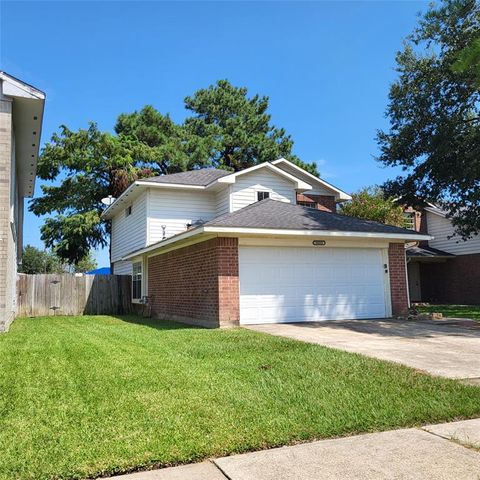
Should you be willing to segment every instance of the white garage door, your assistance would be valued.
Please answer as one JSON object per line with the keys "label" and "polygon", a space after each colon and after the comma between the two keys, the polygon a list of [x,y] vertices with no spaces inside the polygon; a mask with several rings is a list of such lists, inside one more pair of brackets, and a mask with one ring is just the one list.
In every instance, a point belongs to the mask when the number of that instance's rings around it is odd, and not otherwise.
{"label": "white garage door", "polygon": [[249,247],[241,247],[239,252],[240,268],[240,323],[245,324],[291,322],[316,321],[339,319],[381,318],[388,315],[386,304],[384,260],[381,249],[343,248]]}

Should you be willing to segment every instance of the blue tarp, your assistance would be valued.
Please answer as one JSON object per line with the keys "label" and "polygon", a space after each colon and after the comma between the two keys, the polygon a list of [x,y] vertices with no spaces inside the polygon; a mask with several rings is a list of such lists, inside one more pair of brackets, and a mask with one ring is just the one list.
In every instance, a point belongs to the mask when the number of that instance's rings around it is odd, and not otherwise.
{"label": "blue tarp", "polygon": [[110,267],[102,267],[104,268],[100,268],[87,272],[86,273],[90,275],[106,275],[111,274],[111,270]]}

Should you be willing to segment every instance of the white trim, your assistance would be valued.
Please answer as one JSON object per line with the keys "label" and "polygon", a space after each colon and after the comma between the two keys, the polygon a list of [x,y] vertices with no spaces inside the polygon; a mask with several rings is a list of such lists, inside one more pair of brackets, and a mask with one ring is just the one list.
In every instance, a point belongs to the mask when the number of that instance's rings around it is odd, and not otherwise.
{"label": "white trim", "polygon": [[9,96],[40,100],[45,100],[45,93],[30,85],[6,73],[7,72],[0,71],[0,80],[5,83],[2,87],[2,93]]}
{"label": "white trim", "polygon": [[226,176],[219,178],[214,182],[232,184],[236,182],[236,178],[241,175],[248,174],[259,169],[263,168],[267,168],[271,170],[279,175],[287,178],[291,181],[296,184],[296,189],[304,191],[307,190],[311,190],[312,186],[298,178],[276,166],[272,163],[268,162],[263,163],[259,164]]}
{"label": "white trim", "polygon": [[338,193],[339,200],[351,200],[352,198],[350,195],[318,177],[312,174],[291,162],[283,158],[281,158],[272,162],[272,164],[276,165],[280,163],[285,163],[297,170],[302,172],[304,174],[327,188],[332,190]]}
{"label": "white trim", "polygon": [[293,236],[316,236],[320,237],[324,236],[333,237],[346,237],[369,238],[377,238],[419,241],[420,240],[429,240],[433,238],[429,235],[390,233],[362,232],[336,231],[314,230],[275,229],[262,228],[228,227],[212,226],[201,227],[205,233],[223,233],[246,234],[258,235]]}
{"label": "white trim", "polygon": [[315,230],[288,230],[261,228],[238,228],[226,227],[202,226],[187,231],[156,243],[125,256],[119,259],[123,261],[131,259],[149,252],[194,236],[206,233],[215,233],[233,236],[244,235],[258,235],[281,236],[285,237],[292,236],[302,237],[305,236],[310,237],[314,236],[321,237],[367,238],[376,239],[412,240],[416,241],[423,240],[430,240],[432,237],[428,235],[410,234],[399,234],[364,232],[348,232]]}

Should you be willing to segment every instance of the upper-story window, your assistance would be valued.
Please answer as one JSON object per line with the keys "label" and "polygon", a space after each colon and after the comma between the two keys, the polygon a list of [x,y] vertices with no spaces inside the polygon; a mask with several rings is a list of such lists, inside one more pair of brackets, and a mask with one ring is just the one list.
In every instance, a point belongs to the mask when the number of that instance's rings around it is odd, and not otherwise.
{"label": "upper-story window", "polygon": [[270,192],[266,191],[257,191],[257,201],[262,201],[260,200],[268,199],[270,195]]}
{"label": "upper-story window", "polygon": [[315,209],[316,208],[316,204],[315,202],[305,201],[298,201],[297,203],[298,205],[306,207]]}
{"label": "upper-story window", "polygon": [[405,229],[406,228],[412,230],[416,230],[415,221],[415,212],[404,212]]}
{"label": "upper-story window", "polygon": [[132,296],[133,300],[140,300],[142,296],[142,262],[133,263],[132,268]]}
{"label": "upper-story window", "polygon": [[125,209],[125,217],[127,217],[131,215],[132,213],[132,206],[130,206]]}

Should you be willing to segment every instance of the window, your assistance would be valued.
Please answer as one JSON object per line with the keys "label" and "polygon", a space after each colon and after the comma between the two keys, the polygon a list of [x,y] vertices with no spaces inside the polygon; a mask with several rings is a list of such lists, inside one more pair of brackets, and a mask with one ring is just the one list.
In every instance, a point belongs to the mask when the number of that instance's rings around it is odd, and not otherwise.
{"label": "window", "polygon": [[315,202],[303,201],[298,201],[297,203],[298,205],[306,207],[315,209],[316,207],[316,206]]}
{"label": "window", "polygon": [[267,191],[258,191],[257,194],[257,201],[261,201],[269,198],[269,192]]}
{"label": "window", "polygon": [[412,230],[415,230],[415,212],[404,212],[405,228]]}
{"label": "window", "polygon": [[132,213],[132,206],[130,206],[125,209],[125,217],[127,217],[131,215]]}
{"label": "window", "polygon": [[142,263],[138,262],[133,264],[132,281],[132,296],[133,300],[140,300],[142,296]]}

